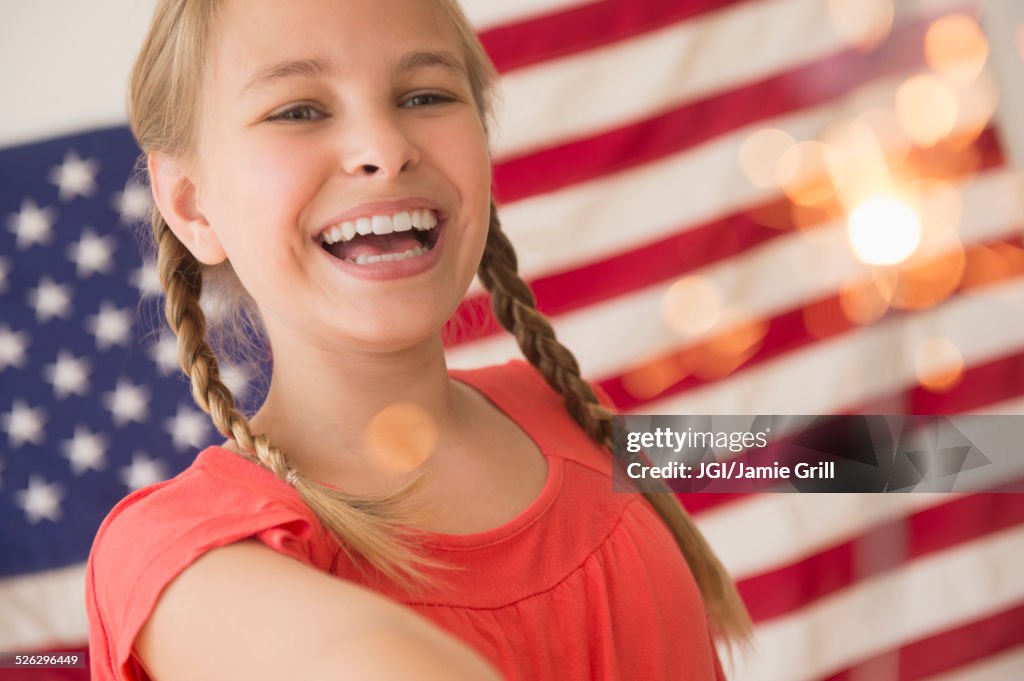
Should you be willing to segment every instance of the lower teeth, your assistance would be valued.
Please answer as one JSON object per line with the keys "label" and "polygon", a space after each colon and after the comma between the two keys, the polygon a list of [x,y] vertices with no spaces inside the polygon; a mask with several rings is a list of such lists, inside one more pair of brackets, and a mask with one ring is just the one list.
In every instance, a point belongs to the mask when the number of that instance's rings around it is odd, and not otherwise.
{"label": "lower teeth", "polygon": [[354,258],[344,258],[345,262],[360,265],[372,264],[380,262],[388,262],[404,260],[409,258],[421,256],[429,252],[430,247],[422,246],[399,253],[390,253],[379,255],[369,255],[361,254]]}

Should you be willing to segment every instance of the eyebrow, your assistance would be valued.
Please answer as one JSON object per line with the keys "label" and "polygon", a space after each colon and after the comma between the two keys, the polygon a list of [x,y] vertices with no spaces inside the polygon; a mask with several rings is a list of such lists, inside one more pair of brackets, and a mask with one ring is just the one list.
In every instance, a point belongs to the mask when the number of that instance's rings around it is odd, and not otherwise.
{"label": "eyebrow", "polygon": [[[297,77],[310,79],[330,76],[336,73],[337,69],[333,61],[323,58],[310,58],[280,62],[261,69],[240,89],[240,96],[251,90],[264,87],[276,81]],[[468,80],[468,73],[464,64],[454,53],[447,51],[418,51],[405,54],[394,64],[393,69],[396,73],[405,73],[422,68],[435,67],[443,67],[460,77]]]}

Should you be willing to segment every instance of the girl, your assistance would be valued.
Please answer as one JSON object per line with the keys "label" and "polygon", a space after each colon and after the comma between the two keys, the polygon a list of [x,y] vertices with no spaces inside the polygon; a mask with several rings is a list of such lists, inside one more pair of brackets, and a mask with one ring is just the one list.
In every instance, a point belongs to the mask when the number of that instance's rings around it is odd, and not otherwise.
{"label": "girl", "polygon": [[[495,75],[455,0],[160,0],[131,80],[131,128],[145,153],[156,206],[152,221],[167,315],[194,398],[228,441],[203,451],[183,474],[131,494],[112,511],[98,532],[86,575],[93,679],[497,679],[723,679],[709,632],[734,642],[749,634],[749,620],[728,576],[672,494],[611,494],[610,414],[580,375],[576,362],[535,307],[491,202],[487,127]],[[273,350],[273,368],[266,400],[250,420],[239,411],[220,377],[199,298],[211,289],[240,307]],[[498,319],[517,339],[528,361],[470,371],[447,370],[440,332],[477,273],[491,294]]]}

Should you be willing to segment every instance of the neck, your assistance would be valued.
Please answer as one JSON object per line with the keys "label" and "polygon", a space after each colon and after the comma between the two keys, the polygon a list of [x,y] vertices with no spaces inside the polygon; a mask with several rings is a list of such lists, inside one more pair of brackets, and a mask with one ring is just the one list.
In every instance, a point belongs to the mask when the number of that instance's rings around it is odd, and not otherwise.
{"label": "neck", "polygon": [[458,395],[449,378],[440,333],[418,344],[391,352],[368,351],[334,346],[329,349],[306,346],[290,348],[285,339],[274,339],[274,368],[267,399],[251,421],[253,434],[266,434],[270,442],[282,449],[291,466],[308,478],[324,482],[365,480],[382,475],[393,479],[397,471],[381,469],[379,452],[366,437],[372,421],[384,410],[400,405],[412,409],[437,428],[439,443],[449,438],[459,419],[454,418]]}

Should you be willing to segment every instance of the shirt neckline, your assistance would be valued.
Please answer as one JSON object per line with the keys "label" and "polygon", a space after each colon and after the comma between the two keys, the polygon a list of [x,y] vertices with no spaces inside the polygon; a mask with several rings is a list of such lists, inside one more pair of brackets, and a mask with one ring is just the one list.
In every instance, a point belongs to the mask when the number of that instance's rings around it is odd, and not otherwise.
{"label": "shirt neckline", "polygon": [[[500,366],[478,369],[449,369],[449,377],[479,394],[516,425],[535,445],[546,461],[547,471],[545,482],[537,496],[518,514],[499,526],[483,531],[465,534],[450,534],[417,529],[411,532],[414,539],[426,546],[442,549],[457,550],[468,550],[488,547],[511,538],[536,522],[552,504],[561,487],[563,476],[563,458],[557,454],[557,446],[550,434],[550,429],[535,421],[540,417],[530,406],[528,401],[517,400],[500,389],[491,389],[487,374],[496,370],[516,371],[514,360]],[[298,495],[290,486],[260,466],[218,445],[211,445],[200,455],[215,451],[219,460],[235,460],[239,463],[251,465],[288,488],[293,494]]]}

